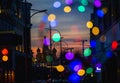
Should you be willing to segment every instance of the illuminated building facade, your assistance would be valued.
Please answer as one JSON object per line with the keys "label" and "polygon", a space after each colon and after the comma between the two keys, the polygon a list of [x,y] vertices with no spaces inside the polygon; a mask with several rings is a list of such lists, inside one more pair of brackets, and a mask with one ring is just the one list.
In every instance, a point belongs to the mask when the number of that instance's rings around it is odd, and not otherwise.
{"label": "illuminated building facade", "polygon": [[[8,65],[13,64],[8,68],[9,67],[4,67],[5,69],[1,66],[0,67],[2,70],[9,70],[14,71],[14,75],[15,75],[14,81],[17,80],[15,81],[21,82],[29,78],[28,76],[27,76],[29,72],[28,70],[30,63],[29,58],[27,58],[27,63],[25,57],[27,57],[29,56],[31,51],[30,30],[31,26],[30,19],[30,13],[31,3],[26,2],[22,0],[1,0],[0,3],[0,48],[8,48],[11,50],[8,52],[12,53],[8,56],[8,60],[11,59],[11,62],[7,63]],[[4,78],[0,82],[5,83],[6,83]],[[21,73],[22,75],[22,77],[18,77],[21,75],[17,75]],[[1,61],[0,64],[4,64],[4,62]],[[15,83],[13,81],[13,79],[11,83]],[[5,74],[5,71],[1,71],[4,72]],[[8,76],[7,78],[9,78]]]}
{"label": "illuminated building facade", "polygon": [[[119,62],[119,58],[120,52],[119,54],[120,48],[120,35],[119,37],[120,29],[120,0],[115,0],[117,1],[111,0],[100,0],[102,5],[102,6],[98,8],[96,7],[94,7],[94,10],[92,14],[91,15],[91,21],[93,22],[94,26],[98,26],[99,28],[99,35],[93,35],[92,32],[92,28],[90,31],[90,38],[92,42],[92,40],[96,41],[96,47],[92,49],[94,50],[92,51],[95,51],[93,55],[93,57],[97,59],[97,61],[103,64],[102,75],[103,73],[102,78],[102,80],[100,81],[108,83],[111,82],[119,83],[120,79],[119,81],[120,74],[119,76],[120,73],[118,72],[120,69],[120,65],[118,64]],[[116,41],[118,44],[116,49],[114,50],[112,49],[112,45],[113,41]],[[101,12],[96,12],[99,10],[101,10]],[[102,16],[101,14],[102,12]]]}

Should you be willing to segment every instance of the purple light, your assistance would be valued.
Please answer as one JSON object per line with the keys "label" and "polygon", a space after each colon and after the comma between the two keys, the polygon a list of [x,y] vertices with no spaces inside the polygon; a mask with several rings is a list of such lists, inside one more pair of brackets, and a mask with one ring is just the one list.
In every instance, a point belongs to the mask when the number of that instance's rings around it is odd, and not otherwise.
{"label": "purple light", "polygon": [[49,46],[50,44],[50,39],[49,38],[45,38],[43,42],[44,42],[44,45]]}
{"label": "purple light", "polygon": [[74,54],[72,52],[68,52],[65,54],[65,58],[68,60],[72,60],[74,58]]}
{"label": "purple light", "polygon": [[74,71],[76,72],[82,68],[82,65],[79,64],[74,66]]}
{"label": "purple light", "polygon": [[97,7],[101,7],[101,1],[99,0],[95,0],[94,2],[94,6]]}
{"label": "purple light", "polygon": [[69,5],[71,5],[73,2],[73,0],[65,0],[65,3]]}

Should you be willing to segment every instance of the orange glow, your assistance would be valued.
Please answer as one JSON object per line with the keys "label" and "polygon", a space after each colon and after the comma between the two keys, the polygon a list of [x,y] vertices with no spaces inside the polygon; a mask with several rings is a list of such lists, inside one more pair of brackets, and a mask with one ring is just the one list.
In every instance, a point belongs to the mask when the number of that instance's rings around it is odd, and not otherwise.
{"label": "orange glow", "polygon": [[2,51],[3,56],[4,55],[7,55],[8,53],[8,51],[5,47]]}
{"label": "orange glow", "polygon": [[77,73],[79,76],[83,76],[85,74],[85,70],[84,69],[80,69]]}
{"label": "orange glow", "polygon": [[71,12],[71,7],[69,6],[65,6],[64,8],[64,12],[67,13]]}
{"label": "orange glow", "polygon": [[87,28],[92,28],[93,26],[93,25],[92,21],[88,21],[86,24]]}
{"label": "orange glow", "polygon": [[99,28],[98,27],[94,27],[92,28],[92,32],[94,35],[98,35],[99,33]]}
{"label": "orange glow", "polygon": [[56,18],[57,17],[53,14],[50,14],[48,17],[48,21],[54,21]]}
{"label": "orange glow", "polygon": [[2,58],[3,61],[7,61],[8,60],[8,56],[4,55]]}
{"label": "orange glow", "polygon": [[62,72],[64,71],[64,66],[63,65],[59,65],[55,68],[57,68],[57,71]]}

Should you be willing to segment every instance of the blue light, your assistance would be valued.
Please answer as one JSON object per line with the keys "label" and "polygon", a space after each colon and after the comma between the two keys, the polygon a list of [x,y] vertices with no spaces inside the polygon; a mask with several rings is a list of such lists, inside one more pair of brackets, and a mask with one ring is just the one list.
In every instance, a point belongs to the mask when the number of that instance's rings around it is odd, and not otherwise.
{"label": "blue light", "polygon": [[61,6],[61,2],[57,1],[55,3],[54,1],[53,7],[58,8]]}
{"label": "blue light", "polygon": [[106,54],[107,57],[110,58],[112,57],[112,52],[111,51],[107,51]]}
{"label": "blue light", "polygon": [[68,79],[68,83],[80,83],[81,77],[79,76],[75,73],[74,73],[70,75]]}
{"label": "blue light", "polygon": [[100,10],[97,10],[97,15],[102,18],[104,15],[104,11]]}
{"label": "blue light", "polygon": [[56,27],[57,25],[56,21],[54,20],[55,21],[50,21],[51,28],[52,27]]}
{"label": "blue light", "polygon": [[90,42],[90,46],[93,48],[97,47],[96,46],[96,41],[95,40],[91,40]]}
{"label": "blue light", "polygon": [[70,62],[68,66],[72,72],[76,72],[80,69],[82,68],[82,64],[79,60],[75,60],[71,62]]}

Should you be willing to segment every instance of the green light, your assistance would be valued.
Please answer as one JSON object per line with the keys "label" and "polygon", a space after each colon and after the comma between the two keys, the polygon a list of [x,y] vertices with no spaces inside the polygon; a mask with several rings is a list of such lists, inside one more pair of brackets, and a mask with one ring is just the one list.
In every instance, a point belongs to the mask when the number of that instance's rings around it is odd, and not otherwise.
{"label": "green light", "polygon": [[88,5],[88,0],[81,0],[81,4],[84,5]]}
{"label": "green light", "polygon": [[84,56],[90,56],[91,54],[92,53],[90,48],[86,48],[84,51]]}
{"label": "green light", "polygon": [[60,38],[60,34],[59,33],[55,33],[54,35],[53,33],[52,40],[55,42],[59,42],[61,37]]}
{"label": "green light", "polygon": [[90,68],[87,68],[86,72],[87,74],[91,74],[93,72],[93,68],[89,67]]}
{"label": "green light", "polygon": [[49,55],[47,55],[46,58],[47,62],[52,62],[53,61],[53,57]]}
{"label": "green light", "polygon": [[85,7],[83,6],[78,6],[78,11],[83,12],[85,12]]}

